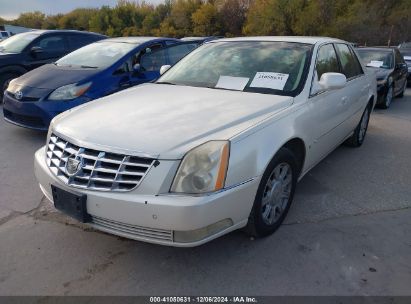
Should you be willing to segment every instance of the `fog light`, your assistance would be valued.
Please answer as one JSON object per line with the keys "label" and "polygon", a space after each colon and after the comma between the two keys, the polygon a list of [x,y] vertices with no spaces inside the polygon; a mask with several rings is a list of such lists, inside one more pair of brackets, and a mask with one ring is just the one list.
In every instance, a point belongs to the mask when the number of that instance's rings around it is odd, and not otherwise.
{"label": "fog light", "polygon": [[225,219],[210,225],[203,228],[198,229],[189,231],[174,231],[174,241],[177,242],[186,243],[198,241],[204,239],[209,236],[213,235],[233,225],[233,223],[231,219]]}

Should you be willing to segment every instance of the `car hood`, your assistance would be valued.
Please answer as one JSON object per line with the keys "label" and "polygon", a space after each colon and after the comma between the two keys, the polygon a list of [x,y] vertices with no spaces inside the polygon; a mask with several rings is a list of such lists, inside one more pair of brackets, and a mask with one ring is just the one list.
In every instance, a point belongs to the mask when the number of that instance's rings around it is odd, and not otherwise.
{"label": "car hood", "polygon": [[90,77],[98,73],[101,70],[95,69],[85,69],[72,67],[62,66],[57,66],[54,64],[46,64],[25,74],[21,76],[16,80],[16,84],[23,87],[26,86],[34,88],[51,89],[55,89],[62,86],[69,84],[76,83],[85,80]]}
{"label": "car hood", "polygon": [[58,116],[53,122],[51,127],[54,132],[79,145],[100,150],[107,150],[120,153],[138,155],[148,155],[162,159],[180,159],[189,150],[209,140],[226,140],[291,105],[293,101],[293,97],[203,88],[157,84],[144,84],[91,102],[68,111]]}
{"label": "car hood", "polygon": [[384,79],[388,77],[392,72],[392,69],[386,69],[378,68],[376,74],[377,79]]}

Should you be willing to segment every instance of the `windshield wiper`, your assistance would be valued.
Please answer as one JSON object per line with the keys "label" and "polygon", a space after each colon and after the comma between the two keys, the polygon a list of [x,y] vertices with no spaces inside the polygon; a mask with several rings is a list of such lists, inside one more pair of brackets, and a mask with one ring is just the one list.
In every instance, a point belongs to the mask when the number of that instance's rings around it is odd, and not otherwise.
{"label": "windshield wiper", "polygon": [[168,82],[156,82],[154,83],[161,84],[176,85],[178,85],[176,83]]}
{"label": "windshield wiper", "polygon": [[96,69],[99,67],[93,66],[82,65],[79,67],[83,68],[87,68]]}

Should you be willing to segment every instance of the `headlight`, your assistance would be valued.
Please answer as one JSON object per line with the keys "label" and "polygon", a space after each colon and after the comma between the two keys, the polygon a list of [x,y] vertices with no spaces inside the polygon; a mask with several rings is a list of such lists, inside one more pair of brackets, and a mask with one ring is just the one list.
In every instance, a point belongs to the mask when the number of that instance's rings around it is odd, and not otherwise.
{"label": "headlight", "polygon": [[13,78],[15,79],[10,80],[6,89],[6,90],[10,92],[14,92],[14,90],[12,90],[14,85],[14,83],[17,78]]}
{"label": "headlight", "polygon": [[82,95],[88,90],[92,83],[90,82],[81,85],[73,84],[66,85],[58,88],[51,93],[48,99],[51,100],[69,100],[74,99]]}
{"label": "headlight", "polygon": [[175,177],[171,188],[171,192],[175,192],[197,194],[211,192],[221,190],[224,186],[228,166],[229,152],[229,141],[210,141],[195,148],[187,153],[184,157]]}

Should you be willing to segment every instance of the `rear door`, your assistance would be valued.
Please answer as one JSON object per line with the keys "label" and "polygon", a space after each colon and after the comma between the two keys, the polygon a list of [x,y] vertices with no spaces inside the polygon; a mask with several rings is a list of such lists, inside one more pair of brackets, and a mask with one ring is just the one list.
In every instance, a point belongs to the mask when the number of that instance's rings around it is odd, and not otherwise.
{"label": "rear door", "polygon": [[345,111],[344,124],[342,127],[347,136],[353,129],[354,129],[360,120],[363,112],[368,101],[368,93],[370,86],[370,84],[363,70],[359,60],[349,44],[340,43],[336,43],[335,46],[341,67],[341,72],[347,77],[347,83],[344,89],[345,93],[344,98],[345,98],[344,103]]}

